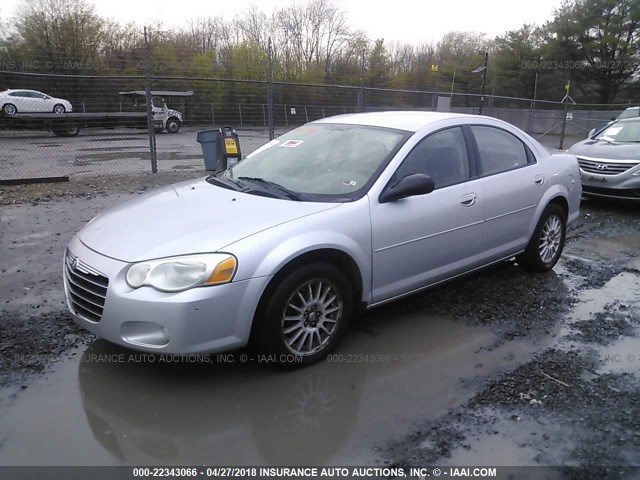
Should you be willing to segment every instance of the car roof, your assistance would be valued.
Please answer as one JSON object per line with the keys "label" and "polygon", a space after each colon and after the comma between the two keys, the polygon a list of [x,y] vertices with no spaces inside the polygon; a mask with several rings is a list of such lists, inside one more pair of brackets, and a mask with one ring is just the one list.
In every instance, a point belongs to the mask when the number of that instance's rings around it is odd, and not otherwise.
{"label": "car roof", "polygon": [[473,115],[443,112],[413,111],[387,111],[383,112],[374,112],[347,114],[339,115],[317,120],[312,123],[333,123],[362,125],[392,128],[408,131],[415,132],[425,127],[430,124],[443,120],[455,118],[478,118],[478,115]]}
{"label": "car roof", "polygon": [[42,92],[30,89],[7,89],[2,92],[2,93],[11,92],[21,91],[22,92],[31,92],[42,93]]}
{"label": "car roof", "polygon": [[640,116],[636,117],[630,117],[617,120],[616,123],[635,123],[640,122]]}

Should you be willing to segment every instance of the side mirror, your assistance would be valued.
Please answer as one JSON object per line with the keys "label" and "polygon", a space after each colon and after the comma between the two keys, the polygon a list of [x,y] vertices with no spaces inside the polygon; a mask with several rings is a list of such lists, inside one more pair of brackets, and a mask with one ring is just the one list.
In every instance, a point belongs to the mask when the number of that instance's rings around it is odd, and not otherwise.
{"label": "side mirror", "polygon": [[594,128],[590,130],[588,134],[588,138],[592,138],[593,134],[594,135],[596,131],[596,129]]}
{"label": "side mirror", "polygon": [[412,174],[402,178],[402,179],[393,185],[385,189],[381,194],[379,198],[379,203],[386,203],[413,196],[431,193],[434,189],[434,183],[430,176],[422,174]]}
{"label": "side mirror", "polygon": [[610,119],[611,121],[615,121],[617,119],[615,118],[617,117],[614,116],[610,117]]}

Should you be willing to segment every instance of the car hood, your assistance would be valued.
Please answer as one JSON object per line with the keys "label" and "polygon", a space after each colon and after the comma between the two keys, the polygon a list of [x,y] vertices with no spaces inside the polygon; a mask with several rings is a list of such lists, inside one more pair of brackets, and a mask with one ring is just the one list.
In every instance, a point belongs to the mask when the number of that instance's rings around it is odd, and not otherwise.
{"label": "car hood", "polygon": [[568,152],[578,156],[583,156],[606,159],[619,160],[640,160],[640,143],[610,143],[608,142],[588,139],[573,145]]}
{"label": "car hood", "polygon": [[203,179],[196,181],[188,181],[154,190],[135,199],[121,204],[101,214],[87,224],[78,234],[81,242],[96,252],[121,261],[132,262],[192,253],[215,252],[234,242],[274,226],[341,205],[335,203],[301,202],[271,198],[234,191],[210,184]]}

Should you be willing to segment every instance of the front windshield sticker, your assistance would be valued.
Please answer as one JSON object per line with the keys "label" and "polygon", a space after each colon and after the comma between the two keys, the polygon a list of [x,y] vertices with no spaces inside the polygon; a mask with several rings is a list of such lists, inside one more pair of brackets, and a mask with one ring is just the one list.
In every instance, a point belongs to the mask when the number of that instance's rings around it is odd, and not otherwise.
{"label": "front windshield sticker", "polygon": [[280,145],[281,147],[292,148],[298,147],[300,145],[305,142],[302,140],[288,140]]}
{"label": "front windshield sticker", "polygon": [[356,181],[350,180],[352,181],[347,181],[343,182],[343,185],[348,186],[354,186],[358,183]]}
{"label": "front windshield sticker", "polygon": [[622,127],[609,127],[604,133],[604,135],[611,135],[615,136],[621,129],[622,131]]}

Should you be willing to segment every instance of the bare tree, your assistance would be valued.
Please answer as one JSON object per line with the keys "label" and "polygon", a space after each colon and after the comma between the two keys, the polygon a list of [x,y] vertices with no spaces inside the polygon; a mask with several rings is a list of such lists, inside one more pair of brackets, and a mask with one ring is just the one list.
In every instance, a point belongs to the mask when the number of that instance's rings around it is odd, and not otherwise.
{"label": "bare tree", "polygon": [[244,40],[261,47],[266,51],[269,37],[273,34],[273,27],[274,23],[272,18],[262,11],[255,5],[251,5],[240,18],[236,20],[235,25],[242,33]]}
{"label": "bare tree", "polygon": [[53,69],[58,68],[63,64],[71,64],[81,66],[87,61],[95,59],[99,53],[100,47],[104,39],[104,20],[96,14],[94,6],[83,0],[24,0],[18,9],[16,20],[16,30],[26,50],[36,59],[40,61],[50,62]]}
{"label": "bare tree", "polygon": [[276,29],[283,44],[280,48],[287,59],[295,61],[295,68],[302,72],[310,68],[321,68],[325,76],[328,74],[332,63],[345,47],[353,35],[348,25],[345,13],[329,0],[311,0],[305,5],[295,5],[279,10],[275,14]]}

